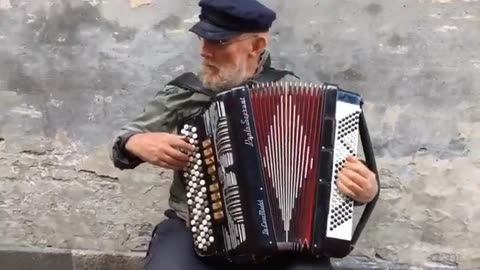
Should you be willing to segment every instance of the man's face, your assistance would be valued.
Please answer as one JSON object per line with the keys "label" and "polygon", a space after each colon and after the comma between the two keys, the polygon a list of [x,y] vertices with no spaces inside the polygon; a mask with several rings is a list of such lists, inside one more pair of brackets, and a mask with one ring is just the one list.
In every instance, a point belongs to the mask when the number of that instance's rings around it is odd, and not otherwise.
{"label": "man's face", "polygon": [[205,87],[217,91],[228,89],[239,85],[251,76],[251,62],[253,43],[255,36],[251,35],[241,35],[230,40],[224,43],[202,39],[201,40],[201,55],[203,59],[201,71],[201,79]]}

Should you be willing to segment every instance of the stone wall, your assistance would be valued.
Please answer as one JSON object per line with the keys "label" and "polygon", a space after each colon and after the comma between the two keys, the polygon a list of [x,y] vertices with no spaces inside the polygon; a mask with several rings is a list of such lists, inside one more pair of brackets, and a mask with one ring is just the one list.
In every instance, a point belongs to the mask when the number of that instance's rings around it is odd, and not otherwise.
{"label": "stone wall", "polygon": [[[50,1],[0,0],[0,235],[0,247],[36,247],[125,252],[145,250],[153,226],[161,220],[167,201],[171,173],[144,165],[134,171],[120,171],[112,167],[108,157],[109,145],[116,130],[141,110],[143,105],[169,80],[185,71],[196,70],[198,58],[197,38],[187,32],[199,11],[195,1],[155,1],[151,4],[134,8],[126,1],[76,0]],[[382,179],[381,200],[354,254],[419,265],[471,268],[480,266],[480,199],[474,197],[480,189],[480,106],[480,4],[477,0],[387,1],[275,1],[266,1],[279,15],[273,29],[271,49],[275,67],[294,69],[305,81],[328,81],[361,93],[367,101],[365,109]]]}

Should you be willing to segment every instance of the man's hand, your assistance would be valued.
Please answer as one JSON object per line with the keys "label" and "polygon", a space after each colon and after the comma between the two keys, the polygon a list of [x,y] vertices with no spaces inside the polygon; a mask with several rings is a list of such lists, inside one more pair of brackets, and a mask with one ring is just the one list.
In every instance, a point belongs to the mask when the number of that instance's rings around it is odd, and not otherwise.
{"label": "man's hand", "polygon": [[342,169],[338,174],[337,185],[340,191],[354,200],[361,203],[367,203],[371,201],[376,195],[378,191],[378,187],[376,178],[375,174],[368,169],[364,164],[355,157],[348,157],[345,165]]}
{"label": "man's hand", "polygon": [[128,151],[144,161],[167,169],[179,170],[185,167],[189,160],[188,153],[194,150],[192,146],[184,140],[183,136],[166,133],[140,133],[132,136],[128,141],[125,147],[127,151]]}

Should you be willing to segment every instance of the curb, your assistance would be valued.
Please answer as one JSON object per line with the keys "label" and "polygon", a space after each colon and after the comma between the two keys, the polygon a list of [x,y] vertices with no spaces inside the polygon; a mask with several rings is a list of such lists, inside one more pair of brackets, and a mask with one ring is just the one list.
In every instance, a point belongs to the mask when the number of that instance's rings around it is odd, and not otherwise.
{"label": "curb", "polygon": [[0,270],[141,270],[143,263],[144,253],[137,252],[125,253],[115,252],[109,253],[97,251],[85,250],[70,250],[50,248],[30,248],[16,247],[12,248],[4,247],[0,247]]}
{"label": "curb", "polygon": [[[144,252],[129,252],[125,253],[117,252],[106,252],[86,250],[70,250],[50,248],[10,247],[0,247],[0,270],[142,270],[144,254]],[[451,267],[427,268],[412,266],[406,264],[396,263],[363,257],[352,257],[341,259],[332,259],[332,264],[336,270],[381,270],[385,269],[392,270],[411,270],[434,269],[457,269]]]}

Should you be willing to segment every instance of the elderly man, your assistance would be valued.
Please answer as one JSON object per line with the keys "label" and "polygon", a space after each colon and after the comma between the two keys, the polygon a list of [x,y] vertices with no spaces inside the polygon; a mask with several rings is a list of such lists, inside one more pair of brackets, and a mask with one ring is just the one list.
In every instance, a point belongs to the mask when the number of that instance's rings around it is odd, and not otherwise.
{"label": "elderly man", "polygon": [[[200,74],[186,73],[167,84],[145,108],[143,113],[125,126],[115,140],[112,151],[112,158],[115,166],[121,169],[132,169],[143,162],[174,170],[174,179],[170,188],[169,209],[165,213],[166,219],[156,226],[150,243],[145,265],[145,269],[152,270],[166,269],[171,270],[229,269],[244,269],[245,266],[231,265],[217,258],[213,259],[200,258],[195,254],[190,233],[186,226],[187,212],[186,195],[184,185],[179,179],[179,170],[186,165],[189,157],[184,153],[192,150],[190,145],[184,141],[183,137],[173,133],[179,120],[189,117],[197,113],[205,106],[209,104],[209,94],[235,87],[243,84],[282,80],[291,81],[297,79],[293,72],[275,69],[270,66],[270,56],[266,49],[268,44],[268,32],[277,15],[273,11],[254,0],[202,0],[199,4],[201,8],[200,21],[190,29],[200,38],[201,55],[203,59]],[[359,203],[366,203],[373,199],[378,191],[374,174],[362,163],[352,157],[341,172],[338,182],[339,189]],[[297,258],[293,256],[281,256],[281,258],[273,258],[269,265],[260,265],[258,269],[330,269],[330,263],[327,257],[316,260]]]}

